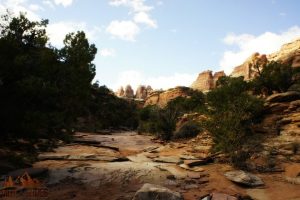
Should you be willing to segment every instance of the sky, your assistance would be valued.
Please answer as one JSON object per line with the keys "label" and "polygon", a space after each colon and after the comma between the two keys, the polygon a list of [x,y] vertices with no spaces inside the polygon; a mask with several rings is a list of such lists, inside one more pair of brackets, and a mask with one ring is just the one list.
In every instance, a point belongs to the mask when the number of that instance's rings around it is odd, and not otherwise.
{"label": "sky", "polygon": [[49,44],[59,48],[63,46],[63,39],[67,33],[81,30],[85,31],[90,42],[96,45],[98,52],[94,61],[96,65],[96,76],[94,80],[114,90],[129,83],[134,89],[139,85],[150,85],[155,89],[166,89],[177,86],[189,86],[196,78],[199,73],[206,70],[218,71],[223,70],[228,74],[254,52],[268,54],[279,50],[282,44],[290,42],[300,37],[300,1],[296,0],[0,0],[0,13],[5,15],[7,8],[16,15],[20,12],[26,12],[29,19],[34,20],[49,19],[47,30],[50,39]]}

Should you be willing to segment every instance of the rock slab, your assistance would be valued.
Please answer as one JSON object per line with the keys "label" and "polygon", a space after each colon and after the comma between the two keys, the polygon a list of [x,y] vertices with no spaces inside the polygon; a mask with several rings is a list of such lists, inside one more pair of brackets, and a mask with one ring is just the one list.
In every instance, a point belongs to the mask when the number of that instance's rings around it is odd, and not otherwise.
{"label": "rock slab", "polygon": [[133,199],[134,200],[183,200],[183,198],[181,194],[177,192],[171,191],[170,189],[157,185],[149,184],[147,183],[143,185],[141,189],[137,191]]}
{"label": "rock slab", "polygon": [[260,186],[264,185],[264,182],[258,177],[252,174],[241,170],[236,170],[238,171],[230,171],[225,173],[226,178],[232,181],[233,182],[247,186],[253,187],[256,186]]}

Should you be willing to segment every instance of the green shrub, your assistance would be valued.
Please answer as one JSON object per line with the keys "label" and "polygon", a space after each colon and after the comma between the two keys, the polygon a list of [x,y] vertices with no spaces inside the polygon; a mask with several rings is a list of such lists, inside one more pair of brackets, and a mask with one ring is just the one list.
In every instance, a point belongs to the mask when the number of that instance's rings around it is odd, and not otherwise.
{"label": "green shrub", "polygon": [[293,82],[293,74],[294,74],[293,70],[291,66],[287,64],[282,64],[278,62],[273,61],[263,66],[263,68],[262,69],[258,71],[258,76],[250,82],[252,90],[253,90],[255,94],[261,94],[265,93],[269,95],[273,93],[273,91],[282,92],[286,92]]}
{"label": "green shrub", "polygon": [[248,86],[242,77],[236,78],[224,77],[219,80],[219,86],[207,94],[207,97],[209,109],[209,119],[206,123],[206,128],[212,135],[215,143],[214,150],[217,151],[221,151],[227,153],[231,153],[241,149],[243,145],[252,134],[251,129],[251,125],[258,121],[263,107],[263,102],[247,92]]}
{"label": "green shrub", "polygon": [[202,129],[198,123],[191,121],[182,126],[176,133],[175,131],[173,138],[176,139],[185,139],[195,137],[202,131]]}

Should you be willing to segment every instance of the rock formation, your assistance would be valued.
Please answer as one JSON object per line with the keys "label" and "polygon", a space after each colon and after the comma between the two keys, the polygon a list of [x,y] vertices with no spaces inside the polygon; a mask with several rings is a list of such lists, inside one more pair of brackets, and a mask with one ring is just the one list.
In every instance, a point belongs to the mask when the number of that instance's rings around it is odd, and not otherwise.
{"label": "rock formation", "polygon": [[197,78],[193,83],[191,86],[191,88],[205,92],[206,92],[216,87],[216,83],[219,78],[226,75],[225,74],[224,71],[222,71],[216,72],[213,76],[213,72],[209,70],[207,71],[205,71],[199,74]]}
{"label": "rock formation", "polygon": [[[300,122],[300,92],[294,91],[289,91],[289,92],[273,94],[266,99],[264,115],[261,124],[254,126],[254,131],[258,133],[262,133],[266,137],[262,144],[263,150],[260,154],[256,156],[259,162],[258,166],[255,168],[260,171],[265,171],[270,170],[269,167],[270,160],[271,161],[276,164],[283,162],[293,161],[294,162],[300,162],[300,128],[299,130]],[[256,161],[252,159],[252,163],[256,163]]]}
{"label": "rock formation", "polygon": [[246,60],[242,65],[235,67],[232,73],[231,74],[232,77],[235,77],[244,76],[245,80],[250,80],[256,76],[257,74],[257,68],[255,67],[260,67],[260,68],[269,61],[275,61],[280,62],[284,64],[291,64],[293,68],[294,67],[300,67],[300,39],[298,39],[290,43],[284,44],[278,52],[273,53],[269,55],[263,55],[265,54],[260,55],[259,53],[255,53]]}
{"label": "rock formation", "polygon": [[166,106],[169,101],[178,97],[186,97],[190,95],[188,94],[191,88],[185,87],[177,87],[164,91],[155,91],[149,94],[145,101],[145,106],[152,105],[159,105],[157,106],[162,107]]}
{"label": "rock formation", "polygon": [[124,95],[124,97],[129,98],[134,98],[134,92],[131,86],[129,85],[128,84],[125,88]]}
{"label": "rock formation", "polygon": [[152,86],[146,86],[148,87],[141,85],[137,88],[135,98],[138,99],[140,99],[145,100],[147,97],[153,90],[151,87]]}
{"label": "rock formation", "polygon": [[267,56],[268,60],[278,61],[284,63],[291,63],[292,65],[292,67],[300,67],[300,39],[298,39],[294,41],[283,45],[279,51],[271,54]]}
{"label": "rock formation", "polygon": [[232,73],[231,74],[232,77],[238,77],[243,76],[245,80],[250,80],[256,76],[258,72],[258,68],[260,69],[262,66],[268,62],[267,56],[264,54],[260,55],[260,54],[256,52],[247,59],[242,65],[235,67]]}
{"label": "rock formation", "polygon": [[114,93],[117,95],[115,96],[122,97],[124,96],[124,90],[122,86],[116,91],[118,92]]}

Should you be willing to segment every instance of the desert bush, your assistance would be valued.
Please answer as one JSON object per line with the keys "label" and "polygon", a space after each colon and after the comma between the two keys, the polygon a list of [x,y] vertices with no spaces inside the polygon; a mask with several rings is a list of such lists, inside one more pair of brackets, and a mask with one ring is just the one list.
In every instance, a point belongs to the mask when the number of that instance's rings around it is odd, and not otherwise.
{"label": "desert bush", "polygon": [[280,92],[286,92],[293,82],[293,75],[294,73],[292,67],[288,64],[283,64],[278,62],[272,61],[263,66],[261,70],[258,70],[258,76],[251,81],[250,82],[251,87],[255,94],[259,94],[266,93],[269,95],[273,93],[273,91]]}
{"label": "desert bush", "polygon": [[190,121],[182,126],[176,133],[175,131],[173,138],[176,139],[185,139],[195,137],[203,130],[198,122]]}
{"label": "desert bush", "polygon": [[251,129],[251,125],[255,123],[259,119],[263,106],[263,102],[254,96],[248,94],[248,84],[244,81],[242,77],[236,78],[224,77],[218,80],[219,86],[207,94],[207,97],[209,109],[209,120],[207,120],[206,125],[207,130],[212,134],[215,143],[214,150],[217,151],[221,151],[227,153],[231,153],[241,149],[243,145],[252,134]]}

